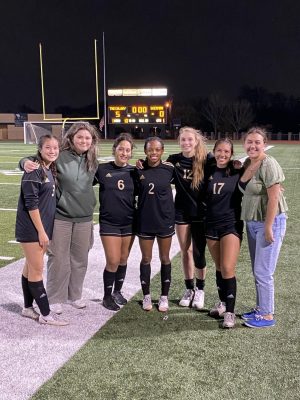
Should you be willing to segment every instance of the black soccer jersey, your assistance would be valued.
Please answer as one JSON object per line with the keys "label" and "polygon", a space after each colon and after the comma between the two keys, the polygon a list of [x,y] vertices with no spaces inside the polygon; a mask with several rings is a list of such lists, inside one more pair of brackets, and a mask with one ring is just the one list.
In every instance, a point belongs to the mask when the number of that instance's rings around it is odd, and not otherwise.
{"label": "black soccer jersey", "polygon": [[[202,202],[203,198],[203,186],[201,182],[198,189],[193,189],[191,186],[193,175],[193,157],[187,158],[181,153],[173,154],[168,157],[167,161],[172,163],[175,168],[175,173],[174,180],[176,192],[175,201],[175,206],[176,210],[180,210],[186,215],[196,219],[203,219],[205,212],[205,207]],[[206,160],[209,160],[213,157],[209,154]]]}
{"label": "black soccer jersey", "polygon": [[144,169],[136,169],[136,179],[138,191],[137,229],[138,232],[143,232],[156,234],[156,233],[164,231],[167,226],[169,228],[175,225],[175,212],[171,184],[173,177],[174,169],[173,165],[167,162],[161,162],[157,167],[150,167],[146,160],[144,164]]}
{"label": "black soccer jersey", "polygon": [[21,191],[19,199],[16,220],[16,240],[20,242],[39,242],[38,233],[29,215],[29,211],[39,209],[42,223],[48,238],[51,239],[52,235],[56,205],[55,183],[52,174],[50,170],[45,169],[46,179],[43,179],[42,168],[40,168],[29,173],[24,172],[21,183]]}
{"label": "black soccer jersey", "polygon": [[242,195],[238,188],[238,182],[242,173],[242,169],[237,170],[233,168],[230,169],[230,174],[226,173],[226,168],[219,168],[215,165],[207,169],[205,178],[206,184],[206,201],[207,205],[206,222],[209,226],[213,224],[216,228],[225,225],[229,223],[233,223],[240,220]]}
{"label": "black soccer jersey", "polygon": [[94,183],[99,183],[100,185],[99,195],[100,209],[99,221],[112,225],[119,226],[126,226],[133,223],[135,208],[134,183],[134,167],[129,165],[122,167],[117,166],[114,162],[110,162],[99,165],[95,175],[95,179]]}

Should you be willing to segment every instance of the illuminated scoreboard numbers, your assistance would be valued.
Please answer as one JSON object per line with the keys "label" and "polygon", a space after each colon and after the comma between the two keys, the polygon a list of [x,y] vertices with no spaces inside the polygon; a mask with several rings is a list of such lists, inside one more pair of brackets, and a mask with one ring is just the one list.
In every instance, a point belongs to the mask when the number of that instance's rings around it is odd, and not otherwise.
{"label": "illuminated scoreboard numbers", "polygon": [[123,105],[113,106],[113,105],[108,107],[108,111],[109,123],[114,124],[155,124],[157,123],[162,124],[166,123],[166,113],[164,105],[148,105],[138,104],[127,106]]}
{"label": "illuminated scoreboard numbers", "polygon": [[150,106],[150,112],[154,119],[156,123],[165,123],[165,107],[161,105],[152,105],[154,106]]}
{"label": "illuminated scoreboard numbers", "polygon": [[137,106],[136,105],[128,107],[128,113],[131,114],[147,114],[148,112],[148,106]]}

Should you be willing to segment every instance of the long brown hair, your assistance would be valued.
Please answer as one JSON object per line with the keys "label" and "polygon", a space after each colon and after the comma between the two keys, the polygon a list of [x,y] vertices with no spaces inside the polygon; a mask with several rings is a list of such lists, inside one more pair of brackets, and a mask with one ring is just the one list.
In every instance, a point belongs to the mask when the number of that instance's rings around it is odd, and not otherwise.
{"label": "long brown hair", "polygon": [[[221,144],[224,143],[229,145],[231,150],[231,158],[234,154],[234,148],[233,143],[231,139],[227,137],[219,139],[215,142],[213,149],[213,153],[215,153],[216,148]],[[225,169],[226,176],[230,176],[231,175],[234,168],[233,167],[233,163],[231,159]]]}
{"label": "long brown hair", "polygon": [[204,167],[207,157],[207,148],[205,142],[206,140],[201,131],[194,128],[187,126],[185,126],[181,128],[180,127],[178,139],[179,141],[181,135],[186,132],[190,133],[194,135],[196,141],[196,145],[194,151],[195,153],[193,159],[193,168],[192,166],[193,176],[191,186],[194,189],[198,189],[199,186],[204,177]]}
{"label": "long brown hair", "polygon": [[[40,137],[37,144],[37,152],[35,156],[36,159],[39,163],[42,168],[42,177],[43,181],[45,181],[47,177],[47,176],[44,170],[45,166],[44,160],[43,159],[41,155],[41,153],[43,146],[47,140],[52,140],[52,139],[56,140],[59,145],[59,141],[57,137],[51,134],[47,134]],[[55,186],[57,183],[57,173],[56,162],[52,162],[49,168],[53,176],[55,182]]]}
{"label": "long brown hair", "polygon": [[89,123],[84,121],[80,121],[73,124],[68,130],[63,138],[61,150],[70,150],[75,152],[75,149],[73,139],[76,134],[81,130],[87,130],[91,134],[92,138],[92,143],[90,147],[86,153],[86,165],[87,171],[94,171],[98,168],[97,153],[97,148],[98,136],[97,131],[95,127]]}

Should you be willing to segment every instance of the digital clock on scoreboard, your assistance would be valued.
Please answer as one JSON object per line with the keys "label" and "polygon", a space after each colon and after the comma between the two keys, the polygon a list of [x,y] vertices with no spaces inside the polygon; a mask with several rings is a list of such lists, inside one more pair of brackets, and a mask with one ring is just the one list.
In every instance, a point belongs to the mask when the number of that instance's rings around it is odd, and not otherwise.
{"label": "digital clock on scoreboard", "polygon": [[111,124],[166,124],[167,122],[166,105],[150,105],[136,104],[128,106],[129,105],[112,105],[108,106],[108,122]]}

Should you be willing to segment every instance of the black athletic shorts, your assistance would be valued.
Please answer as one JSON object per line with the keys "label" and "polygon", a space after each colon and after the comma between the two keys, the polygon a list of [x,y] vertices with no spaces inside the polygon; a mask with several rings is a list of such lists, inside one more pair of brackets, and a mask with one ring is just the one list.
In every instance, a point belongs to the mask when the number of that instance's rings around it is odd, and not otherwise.
{"label": "black athletic shorts", "polygon": [[172,237],[175,233],[174,226],[168,228],[163,231],[155,233],[139,232],[137,234],[138,237],[145,240],[152,240],[156,238],[154,237],[161,238],[165,238]]}
{"label": "black athletic shorts", "polygon": [[133,226],[132,224],[125,226],[115,226],[110,224],[104,223],[100,223],[100,236],[119,236],[117,237],[130,236],[135,235],[134,231]]}
{"label": "black athletic shorts", "polygon": [[239,238],[241,240],[242,240],[243,234],[243,221],[238,221],[234,223],[225,224],[227,225],[217,227],[213,225],[206,224],[206,231],[205,235],[207,239],[215,240],[218,241],[223,237],[229,234],[233,234]]}
{"label": "black athletic shorts", "polygon": [[192,220],[192,219],[185,211],[177,209],[175,209],[175,224],[180,225],[182,225],[191,224]]}

